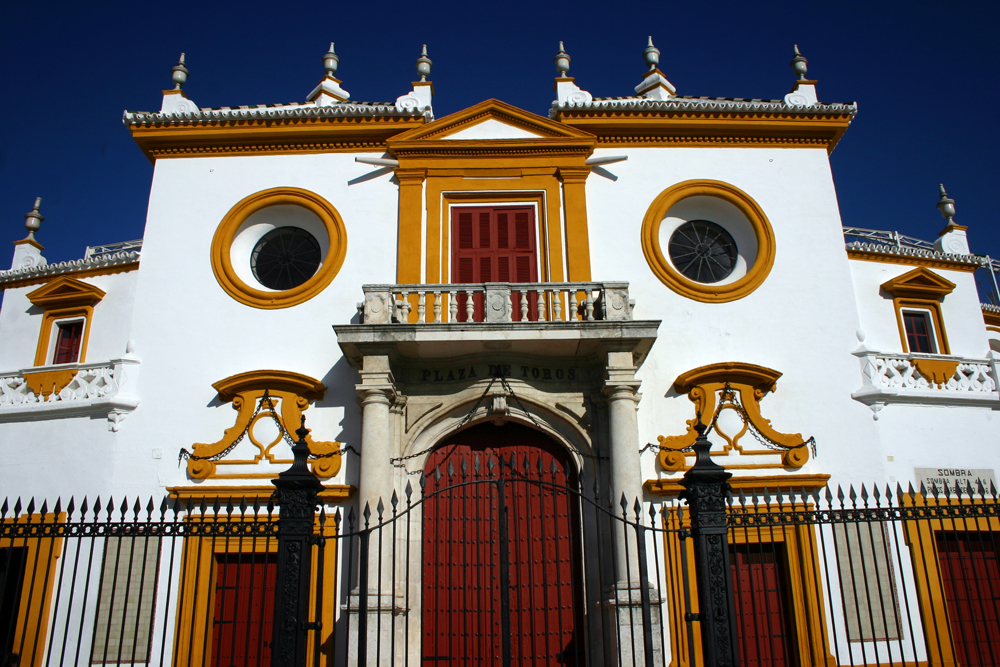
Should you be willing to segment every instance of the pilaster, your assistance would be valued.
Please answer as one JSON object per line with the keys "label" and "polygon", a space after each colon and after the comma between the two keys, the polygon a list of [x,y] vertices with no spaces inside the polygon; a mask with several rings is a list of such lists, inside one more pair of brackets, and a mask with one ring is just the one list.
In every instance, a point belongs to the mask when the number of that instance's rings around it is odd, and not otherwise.
{"label": "pilaster", "polygon": [[560,167],[559,176],[563,184],[563,198],[564,198],[568,270],[567,281],[591,281],[591,270],[585,184],[591,169],[590,167]]}

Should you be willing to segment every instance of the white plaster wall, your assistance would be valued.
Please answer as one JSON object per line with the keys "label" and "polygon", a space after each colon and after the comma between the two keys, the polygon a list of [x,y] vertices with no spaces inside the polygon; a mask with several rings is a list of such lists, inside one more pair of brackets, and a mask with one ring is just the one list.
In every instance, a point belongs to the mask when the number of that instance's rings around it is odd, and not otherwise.
{"label": "white plaster wall", "polygon": [[[316,440],[342,440],[357,447],[360,419],[355,388],[357,376],[342,357],[331,325],[350,322],[362,297],[362,283],[395,281],[398,186],[384,173],[368,180],[350,181],[377,172],[377,168],[354,163],[354,154],[324,154],[159,160],[153,177],[133,326],[136,354],[142,359],[141,406],[123,425],[118,436],[122,444],[115,462],[117,485],[148,489],[185,482],[185,467],[176,460],[180,449],[221,440],[224,430],[233,425],[236,415],[229,404],[219,406],[212,383],[234,374],[261,369],[293,370],[322,380],[328,387],[325,398],[305,413]],[[217,226],[231,207],[249,194],[282,185],[311,190],[328,200],[340,213],[347,231],[347,251],[343,267],[329,286],[312,300],[286,309],[264,310],[242,305],[224,292],[214,277],[210,261],[210,245]],[[345,469],[358,462],[349,455]],[[161,450],[162,458],[153,460],[154,450]]]}
{"label": "white plaster wall", "polygon": [[[122,357],[125,353],[129,334],[135,288],[138,272],[134,271],[108,275],[77,278],[105,291],[107,295],[95,306],[86,353],[86,362],[97,362]],[[45,310],[32,305],[26,295],[44,286],[41,284],[6,290],[0,317],[0,372],[15,371],[33,366]]]}
{"label": "white plaster wall", "polygon": [[[850,260],[849,262],[860,318],[860,325],[866,334],[865,345],[874,350],[899,353],[904,352],[891,296],[879,287],[887,281],[911,271],[918,267],[876,262]],[[936,274],[956,284],[956,288],[941,301],[942,316],[951,354],[964,357],[983,358],[989,349],[989,342],[987,338],[973,273],[933,268],[929,268]]]}
{"label": "white plaster wall", "polygon": [[[663,319],[658,339],[641,371],[643,397],[639,410],[640,443],[656,443],[656,435],[680,435],[695,412],[691,401],[672,392],[672,382],[682,372],[714,362],[739,361],[770,367],[783,373],[776,391],[762,401],[762,411],[777,431],[816,437],[819,452],[801,472],[827,472],[844,479],[882,478],[877,434],[868,408],[849,397],[861,384],[858,362],[850,353],[857,345],[858,319],[834,186],[825,150],[729,148],[628,149],[629,161],[607,167],[617,182],[593,173],[587,183],[593,277],[597,280],[629,280],[637,319]],[[700,303],[676,294],[657,279],[642,254],[640,229],[649,204],[667,187],[693,178],[725,181],[743,190],[762,207],[775,233],[776,259],[767,280],[753,293],[736,301],[719,304]],[[644,477],[680,475],[659,472],[653,451],[643,457]],[[610,149],[595,152],[599,155],[624,152]]]}

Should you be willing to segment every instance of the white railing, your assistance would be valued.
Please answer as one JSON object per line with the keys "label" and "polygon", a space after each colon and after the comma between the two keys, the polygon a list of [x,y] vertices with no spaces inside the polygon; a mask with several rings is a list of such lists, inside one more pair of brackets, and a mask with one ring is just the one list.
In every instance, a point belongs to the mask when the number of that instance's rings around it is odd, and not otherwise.
{"label": "white railing", "polygon": [[[127,357],[104,362],[28,368],[16,372],[0,373],[0,421],[18,420],[43,413],[73,413],[108,412],[109,430],[117,431],[119,422],[138,406],[139,400],[131,391],[124,391],[123,386],[129,383],[134,390],[138,373],[139,359]],[[33,374],[70,372],[74,375],[59,391],[38,395],[33,391],[28,378]]]}
{"label": "white railing", "polygon": [[141,251],[143,239],[86,247],[85,260],[123,252],[134,251]]}
{"label": "white railing", "polygon": [[629,298],[628,282],[581,282],[577,283],[488,283],[421,285],[363,285],[365,301],[358,306],[365,324],[428,323],[586,322],[600,320],[631,320],[634,301]]}
{"label": "white railing", "polygon": [[866,356],[863,372],[873,386],[885,389],[900,390],[989,393],[996,391],[996,382],[992,374],[991,364],[990,360],[967,359],[958,357],[937,356],[931,361],[952,362],[956,364],[954,373],[943,382],[935,382],[921,373],[918,367],[920,357],[909,355],[875,353]]}

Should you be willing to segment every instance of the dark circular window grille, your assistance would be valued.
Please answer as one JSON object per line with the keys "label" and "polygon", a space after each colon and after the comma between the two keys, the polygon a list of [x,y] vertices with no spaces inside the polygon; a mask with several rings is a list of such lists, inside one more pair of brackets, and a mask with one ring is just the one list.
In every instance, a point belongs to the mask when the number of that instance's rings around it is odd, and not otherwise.
{"label": "dark circular window grille", "polygon": [[677,270],[689,279],[701,283],[716,283],[728,277],[735,269],[737,258],[737,246],[732,236],[721,225],[705,220],[693,220],[683,224],[675,230],[670,239],[668,249],[671,261]]}
{"label": "dark circular window grille", "polygon": [[303,284],[313,276],[319,267],[322,259],[319,243],[313,235],[303,229],[295,227],[282,227],[274,229],[263,236],[254,247],[251,257],[251,268],[256,279],[267,288],[275,290],[287,290]]}

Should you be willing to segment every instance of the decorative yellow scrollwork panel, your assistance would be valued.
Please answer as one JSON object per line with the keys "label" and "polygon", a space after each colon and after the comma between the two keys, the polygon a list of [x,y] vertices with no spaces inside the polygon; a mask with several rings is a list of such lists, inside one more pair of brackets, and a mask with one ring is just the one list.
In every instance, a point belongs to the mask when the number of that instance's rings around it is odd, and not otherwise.
{"label": "decorative yellow scrollwork panel", "polygon": [[[776,388],[776,382],[782,373],[764,367],[737,362],[726,362],[701,367],[682,374],[675,380],[674,389],[680,394],[686,394],[695,405],[696,417],[686,421],[687,427],[685,434],[672,436],[658,436],[660,450],[659,461],[662,468],[669,471],[683,471],[688,467],[687,458],[695,455],[690,450],[698,435],[695,429],[699,417],[706,426],[710,426],[726,443],[720,450],[711,452],[713,456],[747,455],[780,457],[780,462],[771,463],[727,464],[726,468],[800,468],[809,460],[809,446],[814,440],[804,440],[801,434],[786,434],[776,431],[769,420],[761,415],[760,401]],[[730,428],[720,419],[729,410],[739,416],[741,427]],[[744,447],[740,441],[751,430],[755,440],[763,444],[763,448],[753,449]]]}
{"label": "decorative yellow scrollwork panel", "polygon": [[[247,467],[262,464],[291,465],[292,458],[279,458],[276,452],[286,433],[292,437],[302,422],[303,412],[309,408],[310,402],[323,397],[326,387],[319,381],[304,375],[283,371],[266,370],[250,372],[232,376],[213,384],[221,401],[230,401],[237,415],[234,425],[225,430],[221,439],[213,443],[195,443],[187,461],[188,475],[195,479],[226,479],[271,478],[276,476],[275,472],[250,472]],[[321,478],[333,477],[339,472],[341,465],[340,443],[336,441],[327,442],[315,440],[311,433],[305,437],[312,457],[310,461],[312,472]],[[242,455],[229,456],[243,440],[247,440],[256,451],[250,458],[247,454],[248,448],[241,448]],[[261,435],[267,429],[257,429],[258,422],[266,423],[269,419],[275,424],[274,434]]]}

